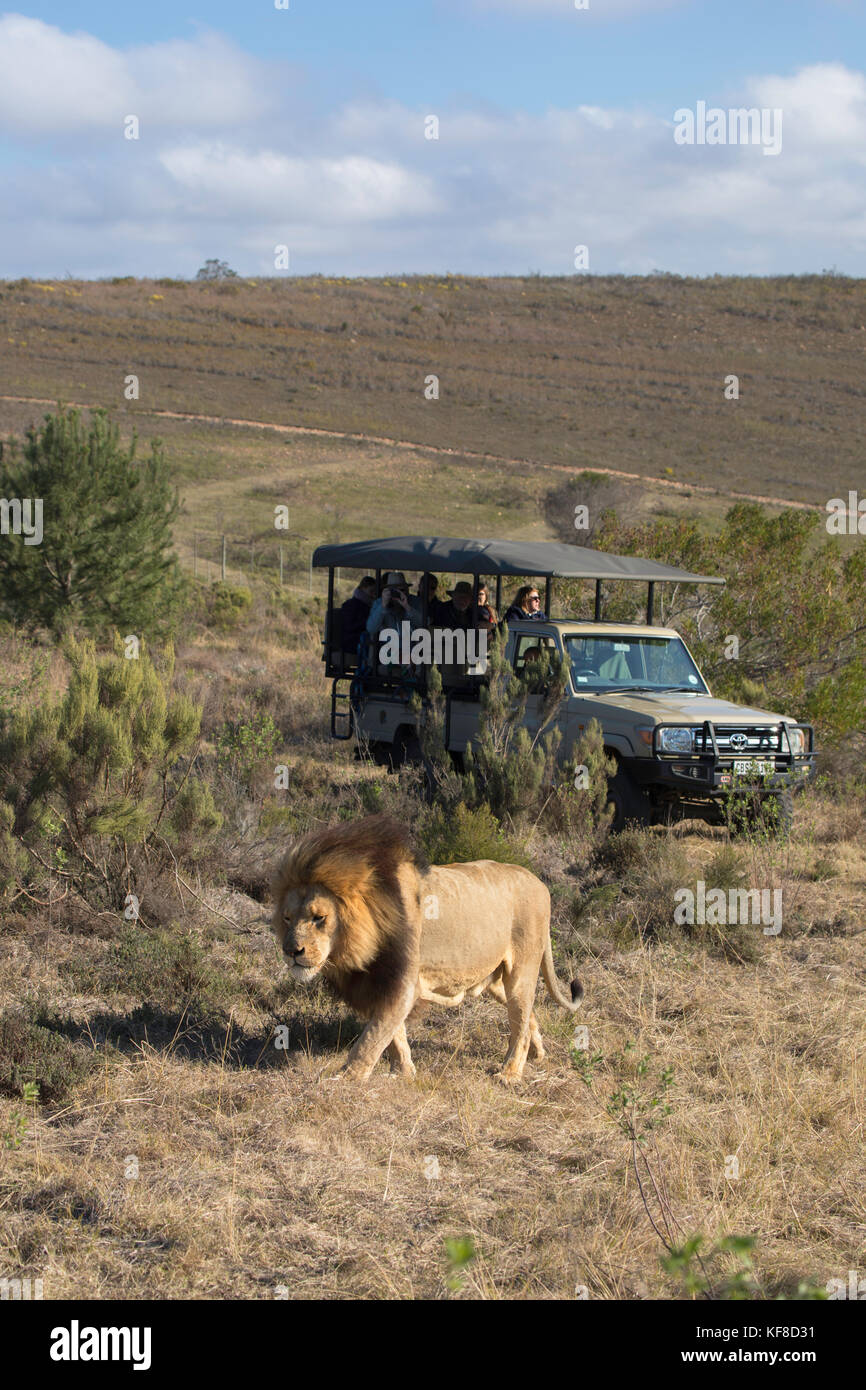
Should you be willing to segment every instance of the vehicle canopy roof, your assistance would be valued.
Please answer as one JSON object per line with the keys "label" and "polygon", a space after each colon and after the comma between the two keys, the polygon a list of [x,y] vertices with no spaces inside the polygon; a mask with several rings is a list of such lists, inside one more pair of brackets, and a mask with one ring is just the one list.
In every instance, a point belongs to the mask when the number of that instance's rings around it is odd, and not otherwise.
{"label": "vehicle canopy roof", "polygon": [[318,546],[311,562],[316,568],[405,569],[424,572],[465,573],[480,575],[531,575],[555,578],[657,582],[724,584],[724,578],[699,575],[655,561],[632,556],[623,556],[555,542],[468,539],[404,536]]}

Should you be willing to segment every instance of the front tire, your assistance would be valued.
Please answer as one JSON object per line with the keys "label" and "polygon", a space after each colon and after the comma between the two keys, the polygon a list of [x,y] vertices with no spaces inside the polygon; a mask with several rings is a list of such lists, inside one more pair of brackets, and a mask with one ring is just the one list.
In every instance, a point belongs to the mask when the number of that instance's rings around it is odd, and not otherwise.
{"label": "front tire", "polygon": [[618,762],[616,772],[608,781],[608,806],[613,806],[613,816],[608,833],[619,834],[628,824],[647,825],[650,818],[648,801],[627,773]]}

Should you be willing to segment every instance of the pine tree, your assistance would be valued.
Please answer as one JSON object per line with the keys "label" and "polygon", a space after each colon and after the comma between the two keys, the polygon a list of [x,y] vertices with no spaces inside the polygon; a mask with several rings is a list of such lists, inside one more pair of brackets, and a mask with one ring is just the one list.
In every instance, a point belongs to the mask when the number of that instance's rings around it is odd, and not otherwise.
{"label": "pine tree", "polygon": [[72,621],[94,629],[115,627],[141,635],[159,635],[169,628],[180,603],[182,580],[172,548],[171,526],[179,506],[159,440],[152,442],[149,458],[136,460],[136,438],[126,447],[104,411],[95,411],[88,426],[77,409],[62,410],[46,415],[41,428],[30,427],[22,448],[14,439],[0,449],[0,498],[41,501],[43,535],[38,543],[28,544],[25,534],[0,535],[0,615],[26,626],[60,629]]}
{"label": "pine tree", "polygon": [[[529,814],[544,805],[554,782],[561,731],[551,725],[565,690],[564,662],[560,656],[542,647],[539,661],[517,674],[506,659],[507,625],[503,626],[502,636],[489,642],[487,678],[482,690],[477,745],[468,748],[464,757],[469,805],[487,804],[496,816]],[[529,699],[535,700],[537,729],[532,735],[524,725]]]}

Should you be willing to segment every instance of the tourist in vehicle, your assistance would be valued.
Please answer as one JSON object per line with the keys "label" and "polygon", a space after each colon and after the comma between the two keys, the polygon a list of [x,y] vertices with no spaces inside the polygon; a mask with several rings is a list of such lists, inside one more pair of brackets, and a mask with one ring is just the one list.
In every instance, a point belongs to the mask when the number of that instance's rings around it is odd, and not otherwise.
{"label": "tourist in vehicle", "polygon": [[505,622],[532,620],[546,621],[546,615],[540,606],[540,595],[537,587],[533,585],[525,585],[519,589],[514,601],[505,614]]}
{"label": "tourist in vehicle", "polygon": [[490,628],[498,624],[499,619],[495,609],[489,600],[489,592],[486,584],[481,584],[478,593],[478,606],[483,617],[483,621],[486,626]]}
{"label": "tourist in vehicle", "polygon": [[487,627],[486,616],[480,607],[473,604],[473,585],[466,581],[459,581],[450,592],[450,601],[438,604],[435,619],[435,626],[444,629],[455,628]]}
{"label": "tourist in vehicle", "polygon": [[366,629],[371,638],[375,637],[385,628],[394,628],[399,630],[401,622],[409,620],[412,630],[420,625],[410,605],[407,582],[402,572],[389,572],[381,596],[373,604],[366,623]]}
{"label": "tourist in vehicle", "polygon": [[[427,574],[427,619],[428,625],[434,621],[437,610],[444,605],[437,599],[437,593],[439,582],[437,576],[433,574]],[[424,575],[419,577],[416,595],[410,598],[410,607],[416,618],[419,625],[423,623],[423,595]]]}
{"label": "tourist in vehicle", "polygon": [[345,653],[357,654],[361,634],[365,629],[376,594],[377,585],[374,576],[366,576],[361,580],[350,598],[341,605],[341,648]]}

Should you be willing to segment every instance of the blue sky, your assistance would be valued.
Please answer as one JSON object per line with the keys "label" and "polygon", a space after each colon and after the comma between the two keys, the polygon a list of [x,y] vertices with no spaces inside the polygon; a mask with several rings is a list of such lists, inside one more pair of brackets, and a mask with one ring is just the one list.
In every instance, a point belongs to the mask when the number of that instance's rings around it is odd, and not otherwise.
{"label": "blue sky", "polygon": [[[572,273],[574,246],[588,245],[590,271],[642,273],[655,268],[693,274],[802,272],[830,267],[866,275],[866,5],[858,0],[590,0],[588,11],[576,11],[573,0],[290,0],[290,10],[276,10],[272,2],[121,5],[90,3],[20,5],[0,16],[0,173],[10,198],[0,231],[0,275],[192,274],[207,254],[225,258],[246,274],[273,273],[274,246],[289,245],[292,273],[378,274],[391,272]],[[780,109],[785,138],[778,158],[750,146],[681,147],[673,139],[673,113],[698,103]],[[141,118],[140,140],[123,141],[121,123],[130,112]],[[432,112],[440,118],[439,140],[424,140],[423,121]]]}

